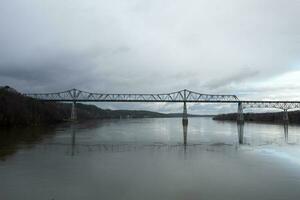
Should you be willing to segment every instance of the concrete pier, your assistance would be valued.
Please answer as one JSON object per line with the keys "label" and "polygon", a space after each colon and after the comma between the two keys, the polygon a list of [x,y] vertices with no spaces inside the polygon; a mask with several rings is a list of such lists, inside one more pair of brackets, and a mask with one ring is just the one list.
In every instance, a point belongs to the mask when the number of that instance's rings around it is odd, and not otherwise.
{"label": "concrete pier", "polygon": [[183,109],[182,123],[183,127],[183,136],[184,146],[188,145],[187,144],[187,132],[188,122],[188,118],[187,109],[186,102],[184,102]]}
{"label": "concrete pier", "polygon": [[182,121],[183,125],[188,125],[188,118],[187,111],[186,102],[184,102],[183,110],[183,114]]}
{"label": "concrete pier", "polygon": [[244,123],[237,123],[238,136],[238,140],[239,144],[244,144]]}
{"label": "concrete pier", "polygon": [[285,142],[288,143],[288,126],[289,122],[288,111],[287,109],[284,109],[283,114],[283,122],[284,130]]}
{"label": "concrete pier", "polygon": [[286,124],[289,122],[288,111],[287,109],[284,109],[283,114],[283,122]]}
{"label": "concrete pier", "polygon": [[241,101],[240,103],[239,101],[238,105],[237,120],[238,123],[244,123],[243,107],[242,102]]}

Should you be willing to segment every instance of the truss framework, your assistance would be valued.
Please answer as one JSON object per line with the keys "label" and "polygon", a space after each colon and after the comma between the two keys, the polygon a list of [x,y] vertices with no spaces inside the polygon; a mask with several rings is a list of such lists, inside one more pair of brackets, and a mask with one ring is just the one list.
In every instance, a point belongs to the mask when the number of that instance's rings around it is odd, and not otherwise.
{"label": "truss framework", "polygon": [[81,102],[85,101],[104,102],[237,102],[238,100],[237,96],[233,95],[221,95],[203,94],[195,92],[188,90],[182,90],[175,92],[163,94],[115,94],[95,93],[87,92],[75,89],[71,89],[73,90],[68,90],[63,92],[53,93],[45,93],[23,94],[26,96],[34,98],[39,100],[46,101],[72,101]]}
{"label": "truss framework", "polygon": [[298,101],[242,101],[242,105],[244,109],[249,108],[273,108],[285,110],[295,109],[300,108],[300,102]]}
{"label": "truss framework", "polygon": [[243,109],[250,108],[273,108],[285,110],[294,109],[300,108],[300,101],[245,101],[239,100],[236,95],[224,95],[204,94],[196,92],[191,91],[186,89],[175,92],[162,94],[116,94],[96,93],[88,92],[76,89],[72,89],[63,92],[51,93],[30,93],[24,94],[25,96],[37,99],[43,101],[50,101],[73,102],[186,102],[195,103],[199,102],[206,103],[241,103]]}

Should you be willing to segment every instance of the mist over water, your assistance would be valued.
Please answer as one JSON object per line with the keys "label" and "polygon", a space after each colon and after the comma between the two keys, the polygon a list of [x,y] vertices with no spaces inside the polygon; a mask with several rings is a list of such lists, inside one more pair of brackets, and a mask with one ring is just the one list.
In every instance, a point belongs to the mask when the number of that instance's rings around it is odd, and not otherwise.
{"label": "mist over water", "polygon": [[[165,118],[161,119],[130,119],[93,121],[76,124],[65,124],[45,129],[26,129],[30,139],[23,138],[17,143],[1,148],[0,175],[0,199],[22,200],[27,199],[37,200],[44,199],[79,199],[178,199],[298,199],[300,193],[298,189],[300,185],[300,126],[286,126],[280,125],[247,123],[242,127],[232,122],[221,122],[215,121],[210,118],[190,118],[187,129],[187,146],[183,145],[184,129],[180,118]],[[12,151],[4,156],[3,151]],[[19,130],[14,130],[16,136]]]}

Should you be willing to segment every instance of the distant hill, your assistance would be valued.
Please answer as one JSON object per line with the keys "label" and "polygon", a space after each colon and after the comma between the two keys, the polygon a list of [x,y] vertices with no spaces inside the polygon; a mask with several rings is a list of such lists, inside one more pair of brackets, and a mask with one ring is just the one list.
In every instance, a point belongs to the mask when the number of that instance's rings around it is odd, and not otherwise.
{"label": "distant hill", "polygon": [[94,105],[80,104],[76,104],[77,108],[78,116],[79,119],[110,119],[131,118],[142,118],[167,117],[167,114],[142,110],[118,110],[102,109]]}
{"label": "distant hill", "polygon": [[[192,114],[188,114],[188,117],[213,117],[216,115],[202,115]],[[182,117],[182,113],[169,113],[165,115],[169,116],[167,117]]]}
{"label": "distant hill", "polygon": [[[268,113],[244,113],[244,120],[247,121],[260,122],[275,123],[279,123],[283,121],[283,113],[281,112],[272,112]],[[237,119],[237,113],[230,113],[228,114],[223,114],[217,115],[212,119],[217,120],[225,120],[236,121]],[[300,111],[291,111],[293,112],[288,112],[289,120],[290,123],[299,124],[300,124]]]}

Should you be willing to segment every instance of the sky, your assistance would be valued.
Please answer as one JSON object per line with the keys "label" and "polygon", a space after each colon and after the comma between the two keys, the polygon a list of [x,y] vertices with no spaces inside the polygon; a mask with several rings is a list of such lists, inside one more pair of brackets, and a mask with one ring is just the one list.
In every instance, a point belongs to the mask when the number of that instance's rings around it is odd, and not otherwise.
{"label": "sky", "polygon": [[[56,92],[75,88],[86,91],[105,93],[166,93],[186,89],[202,93],[221,94],[234,94],[243,100],[300,100],[300,0],[163,0],[85,0],[0,0],[0,85],[8,85],[22,92]],[[97,106],[114,109],[146,109],[165,112],[180,112],[183,105],[158,103],[154,104],[102,103]],[[188,104],[189,112],[207,114],[234,111],[235,107],[231,105]]]}

